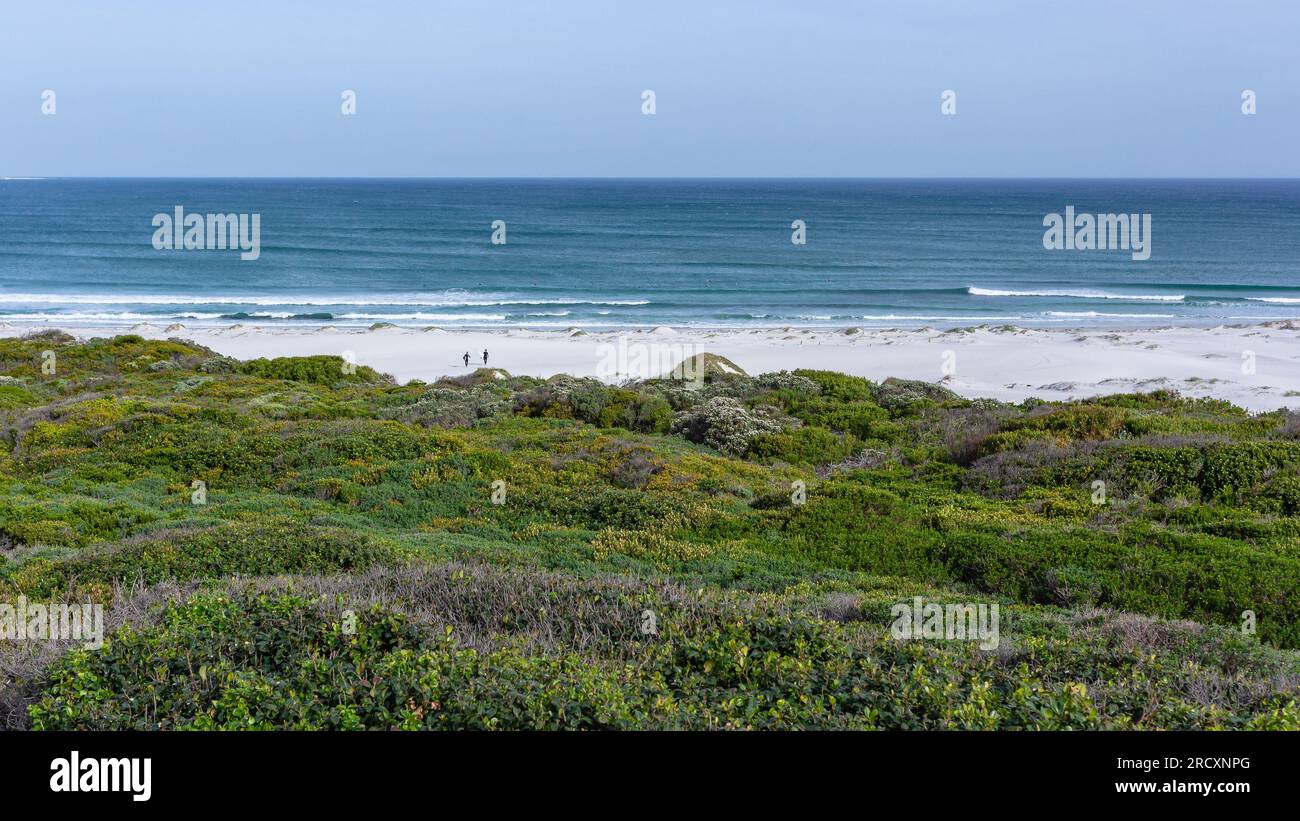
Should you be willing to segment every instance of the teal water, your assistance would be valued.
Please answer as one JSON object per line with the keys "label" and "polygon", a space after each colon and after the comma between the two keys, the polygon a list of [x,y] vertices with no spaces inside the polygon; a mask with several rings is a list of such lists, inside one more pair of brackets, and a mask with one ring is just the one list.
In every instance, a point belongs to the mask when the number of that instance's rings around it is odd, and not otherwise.
{"label": "teal water", "polygon": [[[136,323],[362,325],[383,321],[412,326],[565,328],[682,327],[950,327],[989,324],[1134,327],[1255,322],[1300,317],[1300,181],[1290,180],[246,180],[0,180],[0,321],[56,325]],[[1081,213],[1149,213],[1152,217],[1151,258],[1138,262],[1126,251],[1046,250],[1042,218],[1069,205]],[[261,257],[244,262],[235,250],[155,250],[153,216],[179,206],[189,213],[258,213]],[[791,222],[806,221],[807,244],[791,244]],[[490,243],[494,220],[506,222],[506,244]]]}

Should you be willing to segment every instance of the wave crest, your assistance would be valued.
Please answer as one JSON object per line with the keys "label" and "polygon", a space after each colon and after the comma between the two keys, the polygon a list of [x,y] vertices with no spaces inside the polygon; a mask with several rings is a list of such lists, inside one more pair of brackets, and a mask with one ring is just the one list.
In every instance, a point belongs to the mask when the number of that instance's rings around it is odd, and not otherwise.
{"label": "wave crest", "polygon": [[1085,290],[1047,290],[1019,291],[983,288],[972,286],[967,288],[967,293],[973,296],[996,297],[1063,297],[1070,298],[1173,302],[1185,301],[1186,295],[1117,294],[1108,292]]}

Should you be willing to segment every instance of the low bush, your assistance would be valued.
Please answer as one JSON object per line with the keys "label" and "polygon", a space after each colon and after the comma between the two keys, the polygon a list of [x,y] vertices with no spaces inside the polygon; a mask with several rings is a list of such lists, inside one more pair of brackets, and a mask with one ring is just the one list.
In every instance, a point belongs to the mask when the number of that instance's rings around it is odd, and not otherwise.
{"label": "low bush", "polygon": [[235,522],[213,526],[164,531],[127,540],[119,544],[100,546],[60,560],[33,559],[15,569],[8,580],[22,593],[33,599],[48,599],[80,592],[104,597],[115,585],[217,578],[234,575],[253,576],[287,573],[358,571],[379,563],[398,561],[401,552],[373,537],[336,527],[311,525],[277,517],[260,517],[255,521]]}

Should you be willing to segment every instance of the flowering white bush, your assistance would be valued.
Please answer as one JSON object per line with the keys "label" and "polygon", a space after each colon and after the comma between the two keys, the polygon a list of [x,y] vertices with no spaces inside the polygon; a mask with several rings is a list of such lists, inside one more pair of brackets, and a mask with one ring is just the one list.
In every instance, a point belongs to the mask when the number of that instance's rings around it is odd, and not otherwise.
{"label": "flowering white bush", "polygon": [[711,398],[688,410],[678,413],[674,418],[672,432],[679,433],[691,441],[708,445],[720,451],[738,456],[745,456],[754,440],[760,433],[781,431],[781,426],[763,412],[748,408],[734,398],[720,396]]}
{"label": "flowering white bush", "polygon": [[761,374],[753,380],[758,387],[779,390],[789,390],[804,394],[817,395],[821,393],[821,387],[814,381],[806,377],[797,375],[787,371]]}

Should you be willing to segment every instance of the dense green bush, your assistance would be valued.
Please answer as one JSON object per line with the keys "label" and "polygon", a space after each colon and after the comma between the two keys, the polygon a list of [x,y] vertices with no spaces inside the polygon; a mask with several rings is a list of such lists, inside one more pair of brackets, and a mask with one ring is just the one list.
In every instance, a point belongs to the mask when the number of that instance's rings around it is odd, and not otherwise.
{"label": "dense green bush", "polygon": [[552,380],[520,395],[516,402],[516,411],[524,416],[575,419],[603,427],[620,427],[628,430],[651,433],[665,433],[673,420],[672,407],[663,396],[607,386],[593,380],[577,380],[565,378]]}
{"label": "dense green bush", "polygon": [[757,434],[750,443],[748,452],[751,457],[760,460],[773,460],[796,464],[818,465],[845,460],[861,450],[861,442],[853,435],[837,435],[823,427],[803,427],[784,432],[766,432]]}
{"label": "dense green bush", "polygon": [[118,583],[156,584],[163,581],[185,581],[237,575],[254,576],[273,574],[362,570],[373,565],[397,561],[400,554],[393,547],[364,534],[333,527],[312,525],[267,515],[254,521],[236,522],[209,527],[166,530],[130,539],[120,544],[95,548],[60,560],[34,559],[14,571],[8,580],[27,597],[42,600],[80,593],[103,594]]}
{"label": "dense green bush", "polygon": [[374,383],[387,381],[386,377],[367,366],[348,363],[341,357],[335,356],[319,355],[302,357],[282,357],[271,359],[256,359],[241,363],[236,368],[237,372],[267,379],[278,379],[312,383],[329,386],[341,383]]}
{"label": "dense green bush", "polygon": [[381,413],[385,418],[394,419],[410,424],[446,428],[471,426],[481,419],[489,418],[508,411],[510,407],[510,392],[490,384],[466,389],[456,389],[436,386],[429,389],[411,403],[383,409]]}
{"label": "dense green bush", "polygon": [[[51,670],[45,693],[28,711],[35,729],[489,729],[493,730],[826,728],[933,729],[1122,728],[1145,725],[1183,728],[1244,726],[1273,729],[1300,728],[1300,711],[1293,702],[1265,698],[1247,704],[1239,715],[1190,699],[1190,684],[1166,650],[1149,656],[1143,678],[1170,681],[1169,691],[1157,695],[1141,683],[1106,682],[1093,692],[1082,679],[1025,677],[1024,670],[969,652],[936,652],[920,643],[880,638],[864,643],[848,640],[858,629],[790,613],[737,618],[723,608],[706,611],[680,626],[669,620],[661,634],[632,640],[635,665],[561,649],[542,657],[509,646],[483,651],[460,646],[454,630],[422,630],[401,614],[375,606],[358,613],[301,594],[204,594],[167,610],[155,628],[118,631],[102,651],[74,650]],[[1101,677],[1125,653],[1121,642],[1101,632],[1091,650],[1042,644],[1037,653],[1086,677]],[[1225,675],[1212,661],[1202,674]]]}

